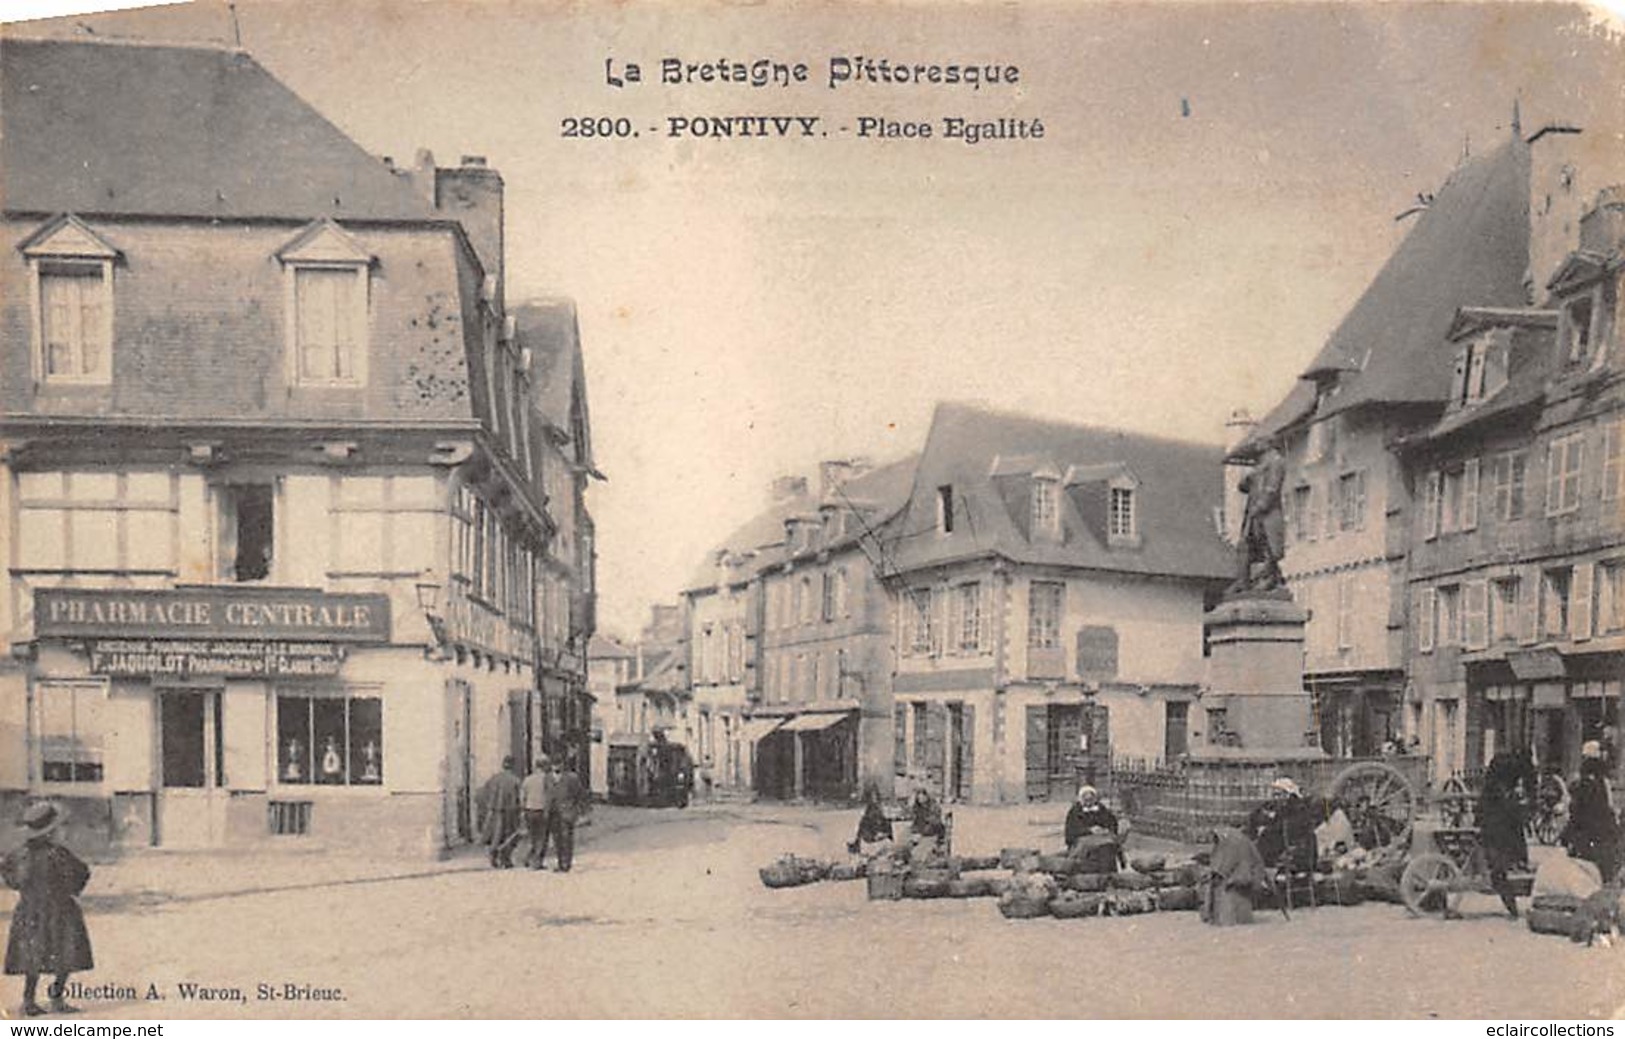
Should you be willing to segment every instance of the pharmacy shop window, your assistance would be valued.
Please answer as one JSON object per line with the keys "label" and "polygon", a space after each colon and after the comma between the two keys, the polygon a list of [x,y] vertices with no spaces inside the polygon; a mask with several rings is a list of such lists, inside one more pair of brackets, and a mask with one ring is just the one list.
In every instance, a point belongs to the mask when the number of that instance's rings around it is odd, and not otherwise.
{"label": "pharmacy shop window", "polygon": [[330,694],[279,690],[276,699],[277,749],[277,781],[284,785],[374,786],[382,784],[384,761],[381,698],[375,693],[348,691]]}

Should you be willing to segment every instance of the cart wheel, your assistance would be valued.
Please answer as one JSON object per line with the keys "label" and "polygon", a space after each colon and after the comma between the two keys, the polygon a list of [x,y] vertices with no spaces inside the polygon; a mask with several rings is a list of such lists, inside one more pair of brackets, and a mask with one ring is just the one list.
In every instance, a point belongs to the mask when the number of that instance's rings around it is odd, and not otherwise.
{"label": "cart wheel", "polygon": [[1415,856],[1409,861],[1400,878],[1400,892],[1403,902],[1411,913],[1418,916],[1430,915],[1445,918],[1455,914],[1461,893],[1457,888],[1462,874],[1460,867],[1446,855],[1430,852]]}
{"label": "cart wheel", "polygon": [[1352,808],[1362,800],[1368,800],[1373,811],[1388,821],[1390,829],[1389,843],[1404,841],[1408,837],[1417,809],[1418,797],[1405,776],[1392,766],[1379,762],[1362,762],[1351,766],[1338,774],[1331,784],[1330,797]]}

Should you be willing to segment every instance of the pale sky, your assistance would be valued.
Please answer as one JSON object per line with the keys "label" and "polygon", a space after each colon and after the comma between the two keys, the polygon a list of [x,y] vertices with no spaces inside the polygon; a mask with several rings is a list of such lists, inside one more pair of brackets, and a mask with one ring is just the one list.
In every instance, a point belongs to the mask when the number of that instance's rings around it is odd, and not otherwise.
{"label": "pale sky", "polygon": [[[1442,181],[1466,150],[1483,151],[1507,139],[1515,96],[1527,131],[1560,120],[1625,149],[1625,47],[1579,8],[1550,5],[1178,5],[894,3],[347,3],[238,1],[241,42],[266,67],[371,152],[407,162],[424,146],[444,165],[480,154],[506,178],[508,299],[568,295],[579,305],[598,464],[610,479],[589,492],[599,531],[602,626],[632,634],[654,601],[672,599],[709,548],[764,506],[771,478],[854,453],[887,460],[921,448],[937,400],[978,398],[1000,409],[1216,442],[1232,408],[1265,412],[1286,390],[1401,237],[1393,216]],[[836,55],[1019,66],[1019,86],[825,85],[827,62]],[[807,140],[672,140],[663,134],[667,115],[816,114],[830,137]],[[812,81],[787,88],[657,83],[656,65],[671,55],[690,61],[771,59],[808,64]],[[223,3],[97,15],[98,33],[231,42],[231,22]],[[1041,119],[1044,139],[967,144],[940,139],[942,117]],[[932,122],[939,140],[875,142],[839,132],[865,114]],[[641,137],[615,141],[562,138],[566,116],[628,116]],[[605,84],[604,59],[641,64],[646,82],[617,90]]]}

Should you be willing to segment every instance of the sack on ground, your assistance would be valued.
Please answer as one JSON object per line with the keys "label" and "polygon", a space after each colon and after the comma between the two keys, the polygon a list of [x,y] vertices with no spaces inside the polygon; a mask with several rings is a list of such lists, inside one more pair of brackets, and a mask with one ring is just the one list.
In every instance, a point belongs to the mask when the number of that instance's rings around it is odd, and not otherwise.
{"label": "sack on ground", "polygon": [[1159,889],[1156,894],[1156,906],[1159,911],[1195,911],[1200,905],[1200,896],[1195,886],[1172,886]]}
{"label": "sack on ground", "polygon": [[906,877],[901,873],[870,873],[867,877],[867,895],[870,900],[901,900],[904,896],[903,888]]}
{"label": "sack on ground", "polygon": [[1075,863],[1072,869],[1079,872],[1098,873],[1110,873],[1117,870],[1120,850],[1117,839],[1113,836],[1096,834],[1082,837],[1070,853]]}
{"label": "sack on ground", "polygon": [[1030,919],[1049,915],[1048,900],[1042,900],[1026,897],[1012,890],[999,897],[998,906],[1001,915],[1008,919]]}
{"label": "sack on ground", "polygon": [[1580,918],[1578,912],[1555,909],[1531,907],[1526,914],[1528,930],[1536,933],[1568,936],[1572,934]]}
{"label": "sack on ground", "polygon": [[1071,856],[1063,854],[1047,854],[1038,856],[1038,870],[1056,875],[1068,875],[1075,870],[1077,863]]}
{"label": "sack on ground", "polygon": [[1116,890],[1106,893],[1103,907],[1105,915],[1124,916],[1154,912],[1157,907],[1154,895],[1149,891]]}
{"label": "sack on ground", "polygon": [[1079,873],[1071,875],[1068,879],[1067,886],[1071,889],[1079,892],[1094,893],[1106,891],[1109,885],[1110,875],[1101,873]]}
{"label": "sack on ground", "polygon": [[1071,891],[1064,891],[1051,900],[1049,907],[1051,915],[1063,919],[1072,919],[1096,916],[1100,914],[1106,896],[1102,894],[1088,894]]}
{"label": "sack on ground", "polygon": [[1131,869],[1117,872],[1111,876],[1109,887],[1135,892],[1148,890],[1154,887],[1154,880],[1149,876]]}
{"label": "sack on ground", "polygon": [[935,872],[927,876],[910,876],[903,882],[903,895],[909,898],[937,898],[946,897],[951,879],[943,873]]}
{"label": "sack on ground", "polygon": [[998,857],[998,868],[1015,869],[1026,858],[1039,855],[1037,849],[1025,848],[1003,848]]}
{"label": "sack on ground", "polygon": [[986,897],[992,895],[992,882],[994,878],[988,877],[963,877],[949,881],[947,887],[946,896],[953,898],[967,898]]}
{"label": "sack on ground", "polygon": [[1144,874],[1151,874],[1163,870],[1166,864],[1166,855],[1161,853],[1140,853],[1129,857],[1129,862],[1132,869]]}
{"label": "sack on ground", "polygon": [[995,855],[987,856],[963,856],[959,859],[961,871],[966,872],[1003,868],[999,856]]}

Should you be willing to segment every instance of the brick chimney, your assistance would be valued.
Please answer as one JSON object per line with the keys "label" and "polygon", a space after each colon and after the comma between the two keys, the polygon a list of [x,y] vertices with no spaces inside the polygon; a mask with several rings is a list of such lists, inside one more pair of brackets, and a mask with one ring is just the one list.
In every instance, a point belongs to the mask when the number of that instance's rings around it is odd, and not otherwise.
{"label": "brick chimney", "polygon": [[792,475],[777,478],[772,482],[770,491],[773,502],[777,504],[786,502],[797,498],[806,496],[808,492],[808,482],[805,477]]}
{"label": "brick chimney", "polygon": [[503,312],[504,286],[504,184],[499,172],[487,166],[484,156],[466,155],[456,168],[435,168],[433,201],[437,210],[461,223],[487,276],[495,278],[495,293],[492,303],[499,314]]}
{"label": "brick chimney", "polygon": [[848,481],[864,474],[872,468],[872,463],[867,459],[859,457],[844,459],[826,460],[819,464],[819,500],[825,502],[829,502]]}

